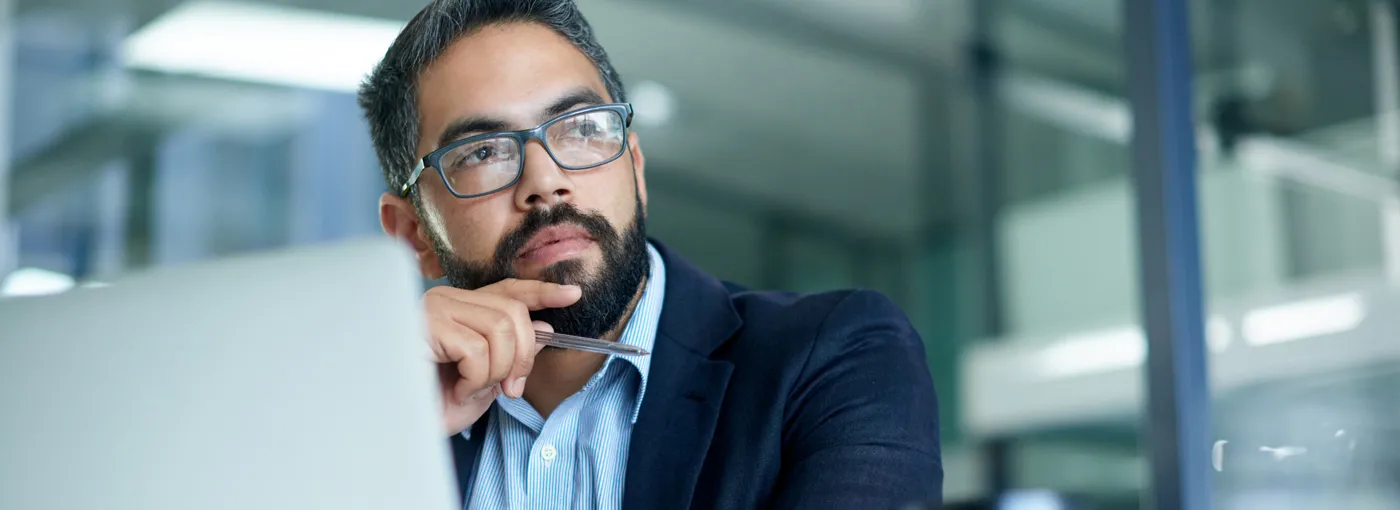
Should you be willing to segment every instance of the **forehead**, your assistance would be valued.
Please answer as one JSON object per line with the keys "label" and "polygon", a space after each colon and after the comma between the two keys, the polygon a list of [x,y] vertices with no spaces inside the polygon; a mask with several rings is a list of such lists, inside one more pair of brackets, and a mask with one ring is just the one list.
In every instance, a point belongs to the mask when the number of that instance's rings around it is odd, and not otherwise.
{"label": "forehead", "polygon": [[563,95],[582,86],[593,89],[603,97],[609,97],[597,69],[589,58],[567,40],[545,26],[534,23],[508,23],[485,27],[456,41],[419,76],[417,99],[423,138],[432,140],[449,121],[464,117],[485,117],[533,125],[539,112]]}

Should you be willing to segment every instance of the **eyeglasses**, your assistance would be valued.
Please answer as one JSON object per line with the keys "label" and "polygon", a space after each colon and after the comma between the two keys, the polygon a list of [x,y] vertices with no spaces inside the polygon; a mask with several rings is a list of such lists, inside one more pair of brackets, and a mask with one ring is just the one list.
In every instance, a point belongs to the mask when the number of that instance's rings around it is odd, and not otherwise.
{"label": "eyeglasses", "polygon": [[510,187],[518,182],[524,167],[524,147],[531,140],[539,140],[551,158],[562,169],[576,171],[586,170],[617,160],[627,149],[627,132],[633,113],[631,104],[619,103],[594,106],[567,113],[528,130],[487,133],[452,142],[426,155],[418,164],[400,191],[400,196],[406,197],[426,167],[435,168],[450,192],[458,198],[472,198],[488,195]]}

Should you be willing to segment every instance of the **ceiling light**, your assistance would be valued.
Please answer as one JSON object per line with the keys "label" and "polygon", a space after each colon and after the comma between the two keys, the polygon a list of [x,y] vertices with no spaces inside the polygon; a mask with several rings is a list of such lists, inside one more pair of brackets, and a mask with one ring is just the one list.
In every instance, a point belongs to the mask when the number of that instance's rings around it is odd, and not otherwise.
{"label": "ceiling light", "polygon": [[124,63],[128,68],[352,93],[383,56],[403,26],[401,22],[266,5],[213,1],[200,1],[185,4],[170,11],[130,36],[123,42],[121,54]]}
{"label": "ceiling light", "polygon": [[635,84],[630,91],[630,98],[634,108],[634,119],[639,125],[648,126],[660,126],[669,122],[674,115],[676,104],[674,95],[669,88],[654,81],[642,81]]}

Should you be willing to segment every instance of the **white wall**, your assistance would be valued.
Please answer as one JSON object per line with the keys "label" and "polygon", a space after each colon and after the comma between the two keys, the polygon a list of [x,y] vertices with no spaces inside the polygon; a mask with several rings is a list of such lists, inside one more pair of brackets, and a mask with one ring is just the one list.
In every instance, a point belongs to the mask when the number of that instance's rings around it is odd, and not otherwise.
{"label": "white wall", "polygon": [[[1011,207],[1001,223],[999,233],[1004,248],[1001,262],[1008,332],[1012,336],[1039,336],[1134,321],[1137,315],[1138,291],[1136,220],[1129,181],[1122,178],[1083,187],[1045,199]],[[1199,195],[1203,260],[1208,298],[1227,298],[1282,285],[1288,273],[1288,251],[1284,229],[1300,227],[1288,223],[1277,180],[1234,169],[1214,169],[1201,174]],[[1333,232],[1328,235],[1332,242],[1374,249],[1360,230],[1349,234]],[[1339,218],[1316,217],[1301,227],[1321,231],[1341,223]],[[1314,214],[1326,215],[1329,211],[1313,209]],[[1351,253],[1344,249],[1332,252]]]}

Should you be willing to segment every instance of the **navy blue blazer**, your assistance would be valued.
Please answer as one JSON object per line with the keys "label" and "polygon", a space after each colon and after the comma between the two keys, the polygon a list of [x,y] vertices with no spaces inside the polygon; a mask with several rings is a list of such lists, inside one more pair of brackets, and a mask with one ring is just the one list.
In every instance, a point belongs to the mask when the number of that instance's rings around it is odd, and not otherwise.
{"label": "navy blue blazer", "polygon": [[[921,340],[901,311],[889,299],[873,291],[847,291],[805,295],[749,291],[719,282],[653,240],[667,266],[667,288],[650,367],[648,389],[631,436],[623,505],[625,509],[732,508],[832,508],[869,510],[900,507],[911,502],[941,502],[943,480],[936,398]],[[472,441],[455,435],[451,442],[462,489],[471,488],[487,418],[473,425]]]}

